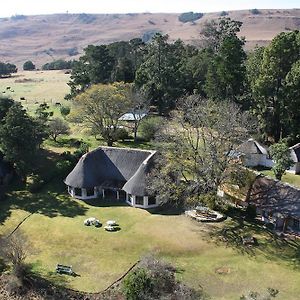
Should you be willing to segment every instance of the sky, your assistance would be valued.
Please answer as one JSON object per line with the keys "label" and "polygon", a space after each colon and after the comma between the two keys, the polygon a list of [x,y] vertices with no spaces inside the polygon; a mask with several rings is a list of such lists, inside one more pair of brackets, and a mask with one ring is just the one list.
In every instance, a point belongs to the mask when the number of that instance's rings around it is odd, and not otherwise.
{"label": "sky", "polygon": [[8,0],[1,3],[0,17],[9,17],[16,14],[21,15],[51,14],[54,13],[113,13],[156,12],[174,12],[176,13],[192,11],[197,12],[209,12],[258,8],[258,9],[295,8],[300,8],[300,0],[218,0]]}

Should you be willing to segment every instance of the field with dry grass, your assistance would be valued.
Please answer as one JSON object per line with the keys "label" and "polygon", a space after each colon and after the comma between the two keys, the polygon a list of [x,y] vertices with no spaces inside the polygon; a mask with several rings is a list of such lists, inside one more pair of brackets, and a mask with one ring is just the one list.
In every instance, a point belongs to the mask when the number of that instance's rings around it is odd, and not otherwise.
{"label": "field with dry grass", "polygon": [[0,95],[10,97],[15,100],[21,102],[23,106],[32,111],[36,109],[40,103],[46,102],[52,109],[56,109],[55,103],[68,104],[64,97],[69,91],[69,87],[67,84],[71,76],[63,71],[23,71],[15,74],[8,78],[0,78]]}
{"label": "field with dry grass", "polygon": [[[179,14],[168,14],[164,13],[156,14],[147,13],[133,14],[64,14],[29,16],[14,18],[0,18],[0,37],[6,42],[1,45],[1,60],[17,64],[20,69],[25,61],[32,60],[38,67],[55,59],[73,59],[78,57],[86,46],[90,44],[105,44],[117,41],[141,37],[145,34],[158,31],[168,35],[172,41],[179,38],[188,43],[197,44],[201,43],[200,33],[205,22],[221,17],[219,12],[207,13],[198,21],[183,23],[178,20]],[[283,31],[295,30],[300,28],[300,9],[274,10],[259,10],[259,14],[253,14],[250,10],[236,11],[229,11],[227,17],[244,22],[240,35],[246,37],[247,43],[246,48],[251,50],[256,44],[263,45],[268,44],[274,36]]]}

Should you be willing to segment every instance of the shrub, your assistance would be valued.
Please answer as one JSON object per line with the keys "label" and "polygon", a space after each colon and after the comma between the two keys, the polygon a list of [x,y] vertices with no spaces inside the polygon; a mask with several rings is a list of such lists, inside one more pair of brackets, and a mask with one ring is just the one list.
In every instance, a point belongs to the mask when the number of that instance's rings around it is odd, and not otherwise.
{"label": "shrub", "polygon": [[124,128],[118,128],[116,132],[116,140],[120,140],[124,142],[127,139],[129,139],[129,135],[128,131]]}
{"label": "shrub", "polygon": [[151,118],[147,118],[143,119],[140,125],[140,129],[141,135],[142,136],[144,140],[149,141],[154,139],[156,134],[160,129],[162,125],[162,119],[157,117],[153,117]]}
{"label": "shrub", "polygon": [[81,144],[79,148],[76,151],[75,150],[73,154],[76,159],[78,159],[83,155],[89,151],[89,145],[87,143],[81,142]]}
{"label": "shrub", "polygon": [[66,177],[71,171],[72,170],[74,166],[74,162],[73,162],[69,160],[64,160],[56,163],[56,175],[62,178]]}
{"label": "shrub", "polygon": [[221,17],[229,15],[228,14],[228,12],[224,11],[223,10],[220,14]]}
{"label": "shrub", "polygon": [[171,265],[157,259],[150,255],[142,259],[139,265],[135,270],[130,272],[128,276],[124,279],[122,289],[126,299],[136,300],[153,299],[172,299],[199,300],[204,299],[203,293],[195,290],[177,281],[175,277],[176,269]]}
{"label": "shrub", "polygon": [[256,9],[252,9],[250,10],[251,14],[256,15],[260,14],[260,11],[259,10],[255,8]]}
{"label": "shrub", "polygon": [[61,114],[64,118],[68,115],[70,114],[71,108],[68,106],[61,106],[60,108],[60,112]]}
{"label": "shrub", "polygon": [[23,65],[23,70],[34,70],[35,68],[35,66],[32,61],[26,61]]}
{"label": "shrub", "polygon": [[192,22],[197,20],[203,17],[204,14],[202,13],[186,12],[187,13],[183,13],[178,17],[179,21],[184,23],[188,22]]}
{"label": "shrub", "polygon": [[217,208],[217,195],[212,193],[207,193],[209,194],[202,195],[200,198],[201,201],[209,208],[213,210]]}
{"label": "shrub", "polygon": [[151,294],[153,288],[153,284],[152,280],[151,275],[146,269],[142,268],[138,268],[132,272],[124,279],[123,286],[123,291],[125,295],[127,300],[142,300],[146,298],[145,295],[150,294]]}

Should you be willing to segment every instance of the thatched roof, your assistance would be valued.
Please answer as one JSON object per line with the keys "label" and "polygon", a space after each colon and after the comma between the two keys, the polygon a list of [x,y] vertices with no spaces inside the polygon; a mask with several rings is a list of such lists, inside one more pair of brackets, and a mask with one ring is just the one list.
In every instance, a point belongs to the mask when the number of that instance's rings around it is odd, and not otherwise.
{"label": "thatched roof", "polygon": [[271,211],[274,213],[278,213],[286,217],[290,216],[293,217],[300,218],[300,189],[273,179],[260,175],[259,175],[254,182],[252,187],[249,193],[247,201],[254,204],[259,207],[266,210]]}
{"label": "thatched roof", "polygon": [[252,138],[250,138],[239,146],[238,150],[244,154],[263,154],[268,155],[268,152],[266,148],[262,146],[262,145]]}
{"label": "thatched roof", "polygon": [[[129,149],[110,147],[101,147],[84,155],[83,155],[75,167],[65,180],[65,183],[70,186],[78,188],[91,188],[96,186],[100,186],[120,189],[129,181],[134,177],[135,184],[142,187],[145,185],[144,180],[143,173],[140,168],[143,164],[147,165],[149,158],[153,156],[154,151],[148,151],[133,149]],[[129,192],[133,188],[128,188]]]}
{"label": "thatched roof", "polygon": [[136,195],[139,196],[147,195],[147,176],[149,173],[153,164],[152,155],[151,155],[144,161],[137,171],[126,183],[123,187],[123,190],[130,194]]}
{"label": "thatched roof", "polygon": [[291,153],[291,157],[292,159],[295,163],[300,162],[300,143],[299,143],[295,145],[291,147],[290,146]]}

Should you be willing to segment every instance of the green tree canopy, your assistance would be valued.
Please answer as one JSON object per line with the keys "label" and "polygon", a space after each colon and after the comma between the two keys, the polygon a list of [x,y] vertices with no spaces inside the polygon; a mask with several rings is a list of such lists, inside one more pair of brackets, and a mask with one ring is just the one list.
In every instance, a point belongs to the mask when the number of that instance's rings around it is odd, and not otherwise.
{"label": "green tree canopy", "polygon": [[30,117],[19,103],[14,103],[10,108],[4,118],[4,124],[0,128],[0,145],[6,159],[14,164],[19,175],[25,180],[27,175],[32,169],[33,162],[35,158],[34,153],[36,153],[38,146],[41,142],[39,136],[37,135],[36,124],[33,118]]}
{"label": "green tree canopy", "polygon": [[287,169],[289,169],[293,164],[293,160],[291,159],[291,155],[290,150],[288,146],[284,140],[281,140],[281,141],[277,143],[272,145],[270,148],[270,153],[275,163],[272,169],[276,178],[276,179],[281,180],[282,177]]}
{"label": "green tree canopy", "polygon": [[115,83],[106,85],[102,84],[93,85],[85,92],[79,95],[73,100],[74,108],[72,111],[73,119],[84,123],[95,131],[95,130],[102,136],[109,146],[112,146],[117,139],[118,128],[119,122],[119,118],[131,108],[131,99],[130,94],[131,84],[119,83]]}
{"label": "green tree canopy", "polygon": [[[281,138],[289,137],[290,135],[295,137],[298,133],[290,130],[298,126],[295,116],[299,115],[299,109],[296,108],[300,106],[297,96],[297,90],[299,90],[299,83],[296,79],[300,56],[299,50],[300,44],[300,34],[297,30],[292,32],[282,33],[275,37],[269,46],[264,49],[261,64],[259,70],[259,74],[255,73],[250,82],[251,86],[251,90],[253,97],[253,110],[258,117],[261,131],[265,139],[275,143]],[[290,118],[293,109],[295,109],[295,115]]]}
{"label": "green tree canopy", "polygon": [[156,105],[160,113],[166,112],[172,108],[174,108],[175,100],[184,94],[185,90],[184,83],[184,79],[182,67],[185,59],[185,51],[183,43],[179,40],[172,44],[168,43],[168,36],[159,34],[157,33],[148,45],[146,49],[147,52],[145,56],[144,61],[140,66],[136,73],[135,85],[147,95],[150,100],[152,105]]}
{"label": "green tree canopy", "polygon": [[15,73],[17,72],[17,68],[16,65],[10,63],[6,63],[0,62],[0,77],[1,77],[11,76],[11,73]]}
{"label": "green tree canopy", "polygon": [[27,61],[23,64],[23,70],[34,70],[35,68],[35,66],[32,61],[29,60]]}

